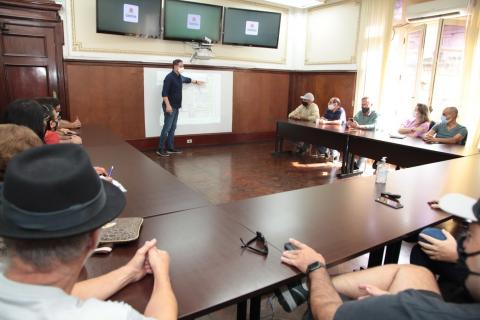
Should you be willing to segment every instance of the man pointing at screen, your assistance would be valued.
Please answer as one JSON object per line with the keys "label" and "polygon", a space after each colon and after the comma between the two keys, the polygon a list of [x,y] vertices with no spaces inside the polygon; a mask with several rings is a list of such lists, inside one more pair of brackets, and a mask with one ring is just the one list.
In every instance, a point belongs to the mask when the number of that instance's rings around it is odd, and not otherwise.
{"label": "man pointing at screen", "polygon": [[164,116],[164,124],[161,132],[159,146],[156,154],[160,156],[167,157],[171,154],[180,153],[182,152],[174,147],[174,136],[178,118],[179,110],[181,108],[182,100],[182,91],[183,83],[188,83],[201,84],[204,82],[197,80],[193,80],[190,78],[182,76],[184,69],[183,61],[179,59],[173,60],[173,70],[165,77],[163,86],[162,95],[163,101],[162,105]]}

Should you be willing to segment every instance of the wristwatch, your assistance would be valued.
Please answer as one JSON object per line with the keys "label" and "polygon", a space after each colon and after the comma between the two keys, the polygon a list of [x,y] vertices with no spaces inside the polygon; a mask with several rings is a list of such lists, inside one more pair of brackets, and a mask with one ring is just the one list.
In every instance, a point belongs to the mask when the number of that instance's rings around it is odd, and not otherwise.
{"label": "wristwatch", "polygon": [[312,263],[307,267],[306,274],[307,276],[314,271],[321,268],[326,268],[325,264],[322,263],[318,261]]}

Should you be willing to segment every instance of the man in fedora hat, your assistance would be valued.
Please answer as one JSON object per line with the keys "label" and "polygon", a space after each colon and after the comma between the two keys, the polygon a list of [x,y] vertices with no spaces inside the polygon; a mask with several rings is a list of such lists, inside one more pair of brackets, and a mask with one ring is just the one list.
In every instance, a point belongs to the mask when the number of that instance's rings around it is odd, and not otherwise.
{"label": "man in fedora hat", "polygon": [[[458,267],[468,273],[464,285],[477,303],[464,304],[446,303],[442,298],[435,278],[432,273],[425,268],[411,265],[402,265],[392,264],[341,275],[331,278],[326,270],[324,257],[308,246],[294,239],[289,240],[297,249],[284,252],[281,259],[284,263],[296,267],[308,276],[309,298],[310,306],[314,319],[333,319],[337,320],[350,319],[431,319],[439,320],[448,319],[480,319],[480,256],[480,201],[458,194],[447,194],[440,199],[439,204],[441,209],[470,223],[468,230],[458,241]],[[301,302],[290,291],[290,296],[280,302],[285,309],[287,303],[290,309]],[[352,300],[347,302],[342,301],[341,295]],[[310,314],[307,318],[312,319]]]}
{"label": "man in fedora hat", "polygon": [[[0,236],[4,237],[8,253],[7,265],[0,265],[0,319],[143,319],[147,317],[161,319],[177,319],[177,304],[169,280],[169,255],[155,247],[155,239],[146,242],[126,265],[100,277],[76,283],[85,262],[98,244],[101,226],[119,216],[125,205],[125,197],[119,189],[107,182],[101,181],[92,167],[88,156],[79,145],[52,145],[34,148],[17,155],[10,161],[4,177],[4,183],[0,187]],[[128,284],[142,279],[148,272],[154,275],[154,289],[143,316],[128,305],[119,302],[103,301]]]}

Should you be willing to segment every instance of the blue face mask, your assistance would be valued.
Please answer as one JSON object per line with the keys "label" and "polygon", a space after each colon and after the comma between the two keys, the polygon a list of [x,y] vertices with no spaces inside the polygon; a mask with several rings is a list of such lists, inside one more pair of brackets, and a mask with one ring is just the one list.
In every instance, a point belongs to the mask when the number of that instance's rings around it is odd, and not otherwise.
{"label": "blue face mask", "polygon": [[447,118],[446,117],[442,115],[441,118],[441,123],[447,123]]}

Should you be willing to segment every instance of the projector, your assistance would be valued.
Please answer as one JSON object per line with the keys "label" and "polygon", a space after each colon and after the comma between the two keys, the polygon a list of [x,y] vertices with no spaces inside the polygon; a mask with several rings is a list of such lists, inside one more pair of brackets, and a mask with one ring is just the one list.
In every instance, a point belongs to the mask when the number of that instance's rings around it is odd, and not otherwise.
{"label": "projector", "polygon": [[207,60],[208,60],[215,57],[215,56],[211,48],[198,48],[194,53],[192,59]]}

